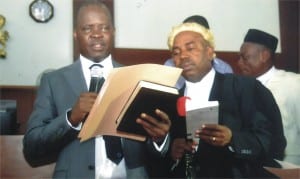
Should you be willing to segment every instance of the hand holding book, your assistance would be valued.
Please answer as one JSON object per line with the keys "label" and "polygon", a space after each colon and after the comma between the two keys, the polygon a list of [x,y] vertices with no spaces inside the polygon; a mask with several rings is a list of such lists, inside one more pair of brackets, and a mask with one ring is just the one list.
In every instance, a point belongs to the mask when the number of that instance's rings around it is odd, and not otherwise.
{"label": "hand holding book", "polygon": [[[81,130],[78,137],[83,141],[87,140],[98,135],[110,135],[124,137],[136,140],[144,141],[149,134],[145,135],[138,133],[144,130],[140,124],[136,123],[136,120],[143,112],[156,118],[154,111],[156,109],[169,113],[167,110],[160,106],[154,105],[154,108],[149,108],[150,112],[145,109],[145,108],[129,118],[133,126],[139,126],[140,130],[130,130],[130,132],[122,131],[122,127],[117,129],[118,126],[123,120],[118,119],[120,115],[126,115],[126,110],[122,111],[126,105],[134,101],[128,102],[136,89],[138,96],[144,96],[139,94],[144,92],[155,91],[154,94],[160,94],[161,98],[167,96],[171,92],[157,92],[156,90],[144,88],[137,87],[141,81],[146,81],[149,83],[157,84],[166,88],[170,88],[175,87],[175,85],[180,76],[182,69],[155,64],[142,64],[138,65],[135,65],[112,69],[112,71],[108,76],[90,112],[88,117]],[[138,107],[148,104],[147,105],[155,101],[153,96],[147,99],[142,98],[137,101],[141,101],[135,106]],[[160,102],[167,106],[168,106],[169,102]],[[176,93],[171,94],[176,97]],[[128,110],[130,110],[130,105],[128,105]],[[135,111],[135,107],[131,110]]]}
{"label": "hand holding book", "polygon": [[[165,123],[170,123],[168,122],[163,122],[174,118],[177,116],[176,106],[176,102],[179,97],[179,93],[176,88],[162,85],[146,81],[140,81],[137,85],[129,98],[123,108],[121,112],[116,121],[118,131],[121,132],[134,133],[143,136],[147,136],[153,133],[153,130],[149,130],[156,126],[165,126]],[[144,121],[140,121],[144,119],[145,115],[148,122]],[[136,121],[138,117],[140,123],[139,125]],[[161,112],[155,112],[158,108]],[[143,115],[140,114],[143,113]]]}
{"label": "hand holding book", "polygon": [[140,117],[137,119],[137,123],[142,126],[147,133],[152,139],[155,142],[162,142],[165,138],[165,137],[168,133],[171,126],[171,120],[170,120],[168,115],[162,111],[158,109],[156,109],[155,112],[156,116],[160,119],[154,118],[144,113],[142,113]]}

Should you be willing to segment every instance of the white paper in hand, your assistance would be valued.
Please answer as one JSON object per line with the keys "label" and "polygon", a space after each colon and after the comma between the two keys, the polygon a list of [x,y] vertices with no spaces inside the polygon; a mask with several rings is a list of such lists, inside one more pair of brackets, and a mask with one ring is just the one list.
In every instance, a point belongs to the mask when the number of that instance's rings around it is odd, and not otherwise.
{"label": "white paper in hand", "polygon": [[217,124],[218,122],[219,105],[218,101],[211,101],[204,106],[199,107],[195,109],[189,110],[186,111],[186,120],[187,134],[187,138],[190,139],[196,140],[198,138],[195,138],[195,132],[196,130],[201,128],[202,125],[207,124]]}

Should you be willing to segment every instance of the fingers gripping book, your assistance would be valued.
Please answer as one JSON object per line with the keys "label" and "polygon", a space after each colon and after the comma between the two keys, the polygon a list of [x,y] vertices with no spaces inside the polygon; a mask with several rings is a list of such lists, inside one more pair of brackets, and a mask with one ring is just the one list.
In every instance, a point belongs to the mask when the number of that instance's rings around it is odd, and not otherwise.
{"label": "fingers gripping book", "polygon": [[[143,130],[133,130],[139,132],[135,133],[128,132],[128,128],[124,127],[124,120],[130,120],[130,123],[138,125],[135,121],[136,119],[135,115],[128,117],[129,114],[139,114],[142,112],[147,112],[146,109],[152,109],[144,105],[152,102],[154,98],[137,99],[132,98],[134,95],[141,96],[155,95],[161,95],[159,99],[162,99],[167,96],[173,96],[172,100],[176,98],[178,92],[175,88],[176,83],[180,76],[183,69],[156,64],[140,64],[138,65],[127,66],[113,69],[106,79],[88,116],[78,136],[82,142],[98,135],[110,135],[124,137],[136,140],[144,141],[147,137]],[[134,102],[137,100],[140,101],[138,106],[144,106],[140,111],[126,113],[127,110],[133,110],[127,103]],[[162,101],[158,104],[173,104],[169,101]],[[174,102],[174,108],[172,111],[176,110],[176,102]],[[156,104],[157,108],[162,107]],[[152,86],[153,90],[148,86]],[[152,94],[148,92],[152,90]],[[119,123],[121,127],[118,128]],[[158,88],[159,86],[163,88]],[[148,93],[148,95],[144,94]]]}

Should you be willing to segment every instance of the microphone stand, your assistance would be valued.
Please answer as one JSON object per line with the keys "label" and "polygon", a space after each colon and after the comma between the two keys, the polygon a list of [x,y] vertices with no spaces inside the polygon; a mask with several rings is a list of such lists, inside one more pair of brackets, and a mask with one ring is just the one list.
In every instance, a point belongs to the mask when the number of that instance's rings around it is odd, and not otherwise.
{"label": "microphone stand", "polygon": [[[185,159],[185,173],[186,179],[192,179],[196,178],[195,176],[195,172],[193,164],[193,158],[194,156],[192,152],[188,152],[186,151],[184,155]],[[193,142],[193,140],[191,139],[187,139],[187,142]]]}
{"label": "microphone stand", "polygon": [[[185,151],[184,157],[185,167],[185,178],[189,179],[196,178],[196,175],[195,170],[193,164],[194,153]],[[187,121],[186,120],[186,109],[185,104],[186,106],[186,100],[191,98],[187,96],[181,96],[177,101],[177,111],[180,117],[184,119],[186,122],[184,123],[186,124]],[[186,142],[193,142],[193,138],[191,134],[188,134],[188,131],[186,131]],[[178,160],[175,165],[172,168],[176,167],[177,163],[178,165]]]}

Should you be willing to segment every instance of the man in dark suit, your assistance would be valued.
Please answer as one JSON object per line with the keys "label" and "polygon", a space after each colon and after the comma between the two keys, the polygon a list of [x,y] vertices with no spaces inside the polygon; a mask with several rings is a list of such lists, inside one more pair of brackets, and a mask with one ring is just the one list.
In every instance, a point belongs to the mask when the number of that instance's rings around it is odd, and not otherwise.
{"label": "man in dark suit", "polygon": [[[186,101],[186,110],[208,105],[210,101],[218,101],[219,105],[219,117],[218,124],[206,124],[194,132],[200,140],[192,143],[186,140],[185,120],[177,120],[172,124],[171,135],[174,139],[171,145],[171,157],[173,161],[180,161],[170,173],[170,177],[184,177],[186,167],[184,161],[186,152],[193,152],[193,170],[188,170],[187,174],[198,177],[209,177],[228,178],[237,177],[241,178],[248,177],[275,177],[263,170],[263,165],[272,160],[272,156],[269,154],[272,136],[271,131],[271,121],[266,114],[274,113],[272,117],[280,118],[280,113],[277,105],[271,93],[259,82],[253,78],[244,77],[231,74],[220,74],[213,69],[211,62],[215,55],[214,48],[214,37],[210,30],[196,23],[185,23],[173,28],[168,39],[168,44],[174,60],[175,66],[184,69],[182,74],[187,81],[181,92],[192,99]],[[266,104],[269,108],[264,108]]]}
{"label": "man in dark suit", "polygon": [[[107,143],[104,136],[98,136],[85,142],[80,142],[77,137],[80,130],[86,117],[94,103],[98,93],[88,91],[91,78],[89,67],[94,64],[103,66],[102,72],[105,79],[111,69],[122,66],[112,59],[111,54],[114,38],[114,28],[111,14],[106,6],[102,3],[95,0],[86,0],[79,10],[75,23],[74,36],[79,45],[80,58],[72,64],[52,72],[47,73],[42,76],[41,81],[33,111],[28,122],[28,126],[23,141],[24,147],[23,151],[26,159],[31,166],[38,166],[53,162],[57,162],[53,176],[55,178],[143,178],[148,176],[147,169],[146,157],[159,157],[164,155],[167,149],[169,139],[167,135],[169,131],[171,124],[167,114],[160,110],[156,110],[157,120],[153,117],[146,114],[141,115],[136,121],[149,133],[149,139],[145,142],[140,142],[127,139],[121,137],[121,150],[117,152],[115,156],[116,160],[109,158],[107,152],[117,149],[118,141],[111,149],[105,146]],[[120,141],[120,138],[114,138]]]}

